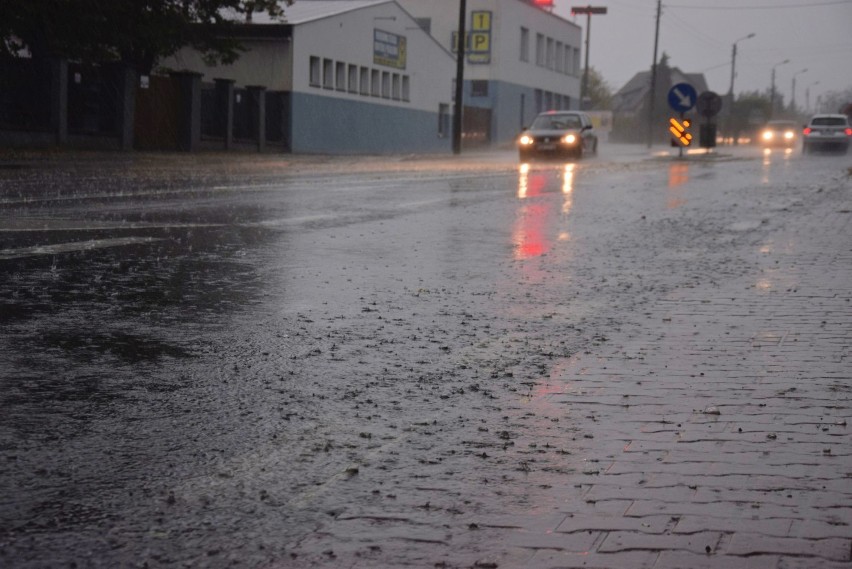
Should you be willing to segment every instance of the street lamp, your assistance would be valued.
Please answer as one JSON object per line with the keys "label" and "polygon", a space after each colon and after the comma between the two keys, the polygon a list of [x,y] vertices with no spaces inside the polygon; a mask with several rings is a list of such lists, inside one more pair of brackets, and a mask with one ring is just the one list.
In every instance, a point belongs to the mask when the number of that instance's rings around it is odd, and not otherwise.
{"label": "street lamp", "polygon": [[729,97],[731,101],[733,105],[734,82],[735,76],[735,66],[737,51],[737,43],[741,41],[755,37],[756,33],[751,33],[746,36],[742,37],[733,42],[732,52],[731,78],[729,92]]}
{"label": "street lamp", "polygon": [[584,103],[585,98],[589,95],[589,53],[591,26],[591,14],[607,14],[607,7],[594,7],[590,5],[587,6],[576,6],[572,7],[571,12],[574,16],[582,14],[587,15],[585,55],[585,68],[581,86],[580,105],[580,109],[585,108]]}
{"label": "street lamp", "polygon": [[791,111],[795,113],[796,107],[795,103],[796,89],[796,79],[797,75],[803,74],[809,70],[805,68],[793,74],[792,80],[792,84],[791,103],[790,105]]}
{"label": "street lamp", "polygon": [[776,67],[789,63],[790,61],[789,59],[785,59],[785,60],[776,64],[772,66],[771,79],[771,93],[770,116],[770,120],[775,111],[775,106],[776,90],[775,83],[776,71]]}
{"label": "street lamp", "polygon": [[810,87],[817,85],[821,82],[820,81],[816,81],[807,86],[806,89],[806,101],[805,108],[806,112],[809,112],[810,106]]}

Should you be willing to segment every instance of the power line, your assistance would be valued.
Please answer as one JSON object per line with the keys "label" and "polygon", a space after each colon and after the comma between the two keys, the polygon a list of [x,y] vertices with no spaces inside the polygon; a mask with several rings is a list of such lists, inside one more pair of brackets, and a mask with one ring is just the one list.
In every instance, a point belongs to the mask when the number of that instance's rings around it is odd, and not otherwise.
{"label": "power line", "polygon": [[740,5],[734,6],[695,6],[676,4],[666,4],[666,7],[673,8],[699,10],[774,10],[786,8],[806,8],[810,7],[852,4],[852,0],[823,0],[825,1],[806,3],[778,5],[780,4],[771,4],[751,6],[744,6]]}

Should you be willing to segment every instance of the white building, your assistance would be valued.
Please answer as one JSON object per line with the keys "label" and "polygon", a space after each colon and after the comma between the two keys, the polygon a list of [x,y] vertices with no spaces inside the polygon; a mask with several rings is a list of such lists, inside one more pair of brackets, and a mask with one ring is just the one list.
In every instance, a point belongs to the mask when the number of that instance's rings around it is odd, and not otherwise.
{"label": "white building", "polygon": [[449,50],[422,29],[411,15],[395,0],[300,0],[285,8],[285,21],[270,21],[255,14],[251,23],[238,26],[237,36],[248,50],[231,66],[208,67],[197,52],[186,48],[162,64],[165,68],[201,72],[206,83],[220,78],[233,80],[238,86],[259,85],[270,91],[286,93],[285,122],[289,149],[299,153],[449,152],[451,148],[450,121],[455,60]]}
{"label": "white building", "polygon": [[[466,28],[468,39],[468,54],[465,67],[465,140],[504,144],[514,139],[522,127],[528,125],[537,113],[545,110],[579,108],[582,70],[581,63],[582,29],[575,24],[538,7],[529,0],[468,0]],[[454,51],[458,25],[459,0],[398,0],[438,42],[449,50]]]}

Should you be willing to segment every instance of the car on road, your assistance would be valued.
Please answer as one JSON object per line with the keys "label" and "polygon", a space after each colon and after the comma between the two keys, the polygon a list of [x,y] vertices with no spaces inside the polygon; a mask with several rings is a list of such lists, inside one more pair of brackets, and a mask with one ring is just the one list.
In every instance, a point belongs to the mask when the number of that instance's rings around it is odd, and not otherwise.
{"label": "car on road", "polygon": [[598,140],[589,114],[578,111],[548,111],[538,114],[529,127],[524,129],[517,141],[520,161],[526,162],[535,157],[573,158],[580,159],[586,154],[596,154],[597,150]]}
{"label": "car on road", "polygon": [[850,127],[849,118],[843,114],[817,114],[812,116],[804,128],[802,136],[803,144],[803,153],[807,154],[816,149],[828,149],[833,148],[847,153],[852,137],[852,127]]}
{"label": "car on road", "polygon": [[764,147],[782,147],[791,148],[797,143],[799,127],[795,121],[781,120],[774,120],[769,122],[760,129],[758,137],[758,143]]}

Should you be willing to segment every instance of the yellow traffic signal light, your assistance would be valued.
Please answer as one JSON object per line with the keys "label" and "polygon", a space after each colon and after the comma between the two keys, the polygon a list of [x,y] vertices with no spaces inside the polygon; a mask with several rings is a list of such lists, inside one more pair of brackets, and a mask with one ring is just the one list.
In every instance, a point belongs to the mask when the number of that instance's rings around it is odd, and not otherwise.
{"label": "yellow traffic signal light", "polygon": [[669,130],[673,136],[673,142],[685,147],[691,145],[693,137],[691,133],[688,130],[691,124],[691,122],[687,119],[683,119],[679,120],[673,117],[670,120],[670,126]]}

